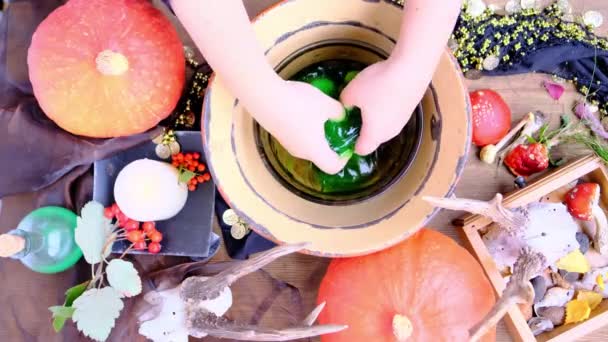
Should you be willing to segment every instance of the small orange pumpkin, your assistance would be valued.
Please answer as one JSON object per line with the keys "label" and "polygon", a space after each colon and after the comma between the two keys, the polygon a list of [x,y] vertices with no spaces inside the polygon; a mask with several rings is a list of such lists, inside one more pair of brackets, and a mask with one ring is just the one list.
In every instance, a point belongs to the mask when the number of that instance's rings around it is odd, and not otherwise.
{"label": "small orange pumpkin", "polygon": [[183,47],[176,31],[168,19],[147,0],[71,0],[50,14],[39,26],[34,34],[28,53],[29,73],[35,96],[46,115],[65,130],[78,135],[101,138],[125,136],[143,132],[155,126],[170,114],[180,98],[185,79],[185,63]]}
{"label": "small orange pumpkin", "polygon": [[[321,284],[318,297],[318,303],[326,302],[326,306],[319,318],[321,324],[344,324],[349,326],[342,332],[322,336],[322,342],[341,342],[448,341],[453,342],[470,340],[468,330],[478,323],[490,310],[495,302],[494,292],[480,265],[467,251],[445,235],[429,229],[422,229],[403,243],[378,253],[366,256],[346,259],[333,259]],[[494,341],[495,331],[483,337],[485,341]]]}

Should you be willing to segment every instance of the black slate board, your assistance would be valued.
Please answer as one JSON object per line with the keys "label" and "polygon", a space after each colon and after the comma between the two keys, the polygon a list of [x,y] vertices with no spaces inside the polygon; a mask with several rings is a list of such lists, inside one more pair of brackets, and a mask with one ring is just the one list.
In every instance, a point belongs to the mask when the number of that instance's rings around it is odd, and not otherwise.
{"label": "black slate board", "polygon": [[[215,188],[212,181],[200,185],[196,191],[190,192],[185,206],[178,215],[168,220],[156,222],[156,227],[163,235],[161,255],[182,256],[197,258],[205,258],[209,256],[210,240],[217,239],[215,235],[211,233],[215,199]],[[156,144],[150,141],[139,146],[122,152],[110,158],[96,162],[94,166],[94,184],[93,199],[107,206],[114,202],[113,193],[114,182],[120,170],[132,161],[144,158],[163,161],[157,157],[155,151]],[[200,132],[176,132],[177,137],[183,152],[199,152],[204,160],[202,141]],[[121,253],[125,251],[129,245],[128,241],[122,241],[114,244],[112,252]],[[128,253],[137,254],[148,254],[148,251],[136,251],[132,250]]]}

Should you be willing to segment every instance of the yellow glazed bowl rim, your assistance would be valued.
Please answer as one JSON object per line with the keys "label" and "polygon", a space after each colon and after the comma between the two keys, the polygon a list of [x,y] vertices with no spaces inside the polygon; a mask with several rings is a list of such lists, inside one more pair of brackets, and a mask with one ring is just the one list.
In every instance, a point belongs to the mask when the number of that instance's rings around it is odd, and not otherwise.
{"label": "yellow glazed bowl rim", "polygon": [[[211,79],[204,100],[202,127],[203,144],[210,170],[220,193],[230,207],[260,235],[277,243],[311,242],[304,253],[329,257],[348,257],[367,254],[387,248],[403,240],[424,226],[437,213],[434,208],[422,200],[422,196],[450,196],[463,171],[470,146],[471,135],[470,104],[465,84],[457,62],[446,48],[423,103],[425,116],[425,144],[414,161],[416,169],[408,172],[390,191],[363,203],[343,208],[337,208],[307,201],[287,191],[268,171],[254,145],[254,121],[227,91],[219,78],[214,75]],[[383,40],[381,44],[391,44],[395,41],[378,36],[384,29],[392,31],[384,37],[396,37],[401,16],[401,9],[392,3],[355,0],[332,2],[320,0],[287,0],[274,5],[254,19],[254,28],[273,65],[280,64],[273,50],[276,46],[319,35],[330,34],[335,22],[349,34],[361,35]],[[383,22],[374,21],[374,15],[382,14]],[[314,17],[314,23],[326,23],[322,25],[310,25],[309,17]],[[357,20],[366,20],[372,27],[360,24]],[[350,28],[348,23],[359,23]],[[279,26],[282,32],[276,32]]]}

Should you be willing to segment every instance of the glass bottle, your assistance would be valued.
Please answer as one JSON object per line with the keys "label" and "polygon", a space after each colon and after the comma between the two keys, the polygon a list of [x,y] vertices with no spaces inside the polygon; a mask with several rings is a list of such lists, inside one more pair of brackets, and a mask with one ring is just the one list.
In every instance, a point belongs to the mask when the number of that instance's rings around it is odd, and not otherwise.
{"label": "glass bottle", "polygon": [[37,209],[28,214],[19,224],[17,228],[5,234],[0,235],[0,257],[9,257],[20,260],[25,266],[36,272],[49,274],[61,272],[71,267],[82,257],[82,253],[75,241],[74,234],[77,216],[71,211],[64,208],[51,206]]}

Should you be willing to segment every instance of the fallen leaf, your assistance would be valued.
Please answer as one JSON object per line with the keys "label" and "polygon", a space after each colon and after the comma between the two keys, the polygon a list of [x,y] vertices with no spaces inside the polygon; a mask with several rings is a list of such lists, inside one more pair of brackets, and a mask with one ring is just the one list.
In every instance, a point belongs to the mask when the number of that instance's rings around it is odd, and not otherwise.
{"label": "fallen leaf", "polygon": [[544,86],[547,91],[551,97],[551,98],[555,100],[559,100],[563,94],[565,90],[564,86],[560,85],[560,84],[549,81],[544,81]]}
{"label": "fallen leaf", "polygon": [[587,302],[591,310],[595,309],[602,301],[604,297],[600,294],[596,292],[592,291],[580,290],[577,295],[577,299],[583,301]]}
{"label": "fallen leaf", "polygon": [[576,323],[583,321],[589,318],[591,309],[586,301],[578,300],[572,300],[567,304],[566,309],[566,317],[565,324]]}
{"label": "fallen leaf", "polygon": [[567,272],[584,273],[588,272],[590,270],[590,266],[588,261],[582,253],[578,249],[571,252],[562,258],[557,261],[556,266],[560,269],[567,271]]}
{"label": "fallen leaf", "polygon": [[605,289],[605,283],[602,275],[601,274],[596,277],[596,283],[598,287],[599,287],[601,291],[604,291]]}
{"label": "fallen leaf", "polygon": [[71,319],[77,324],[77,329],[92,339],[99,341],[105,341],[108,337],[115,324],[115,320],[119,315],[124,305],[118,292],[111,287],[106,287],[99,289],[94,288],[86,291],[79,298],[74,301],[73,306],[75,310]]}

